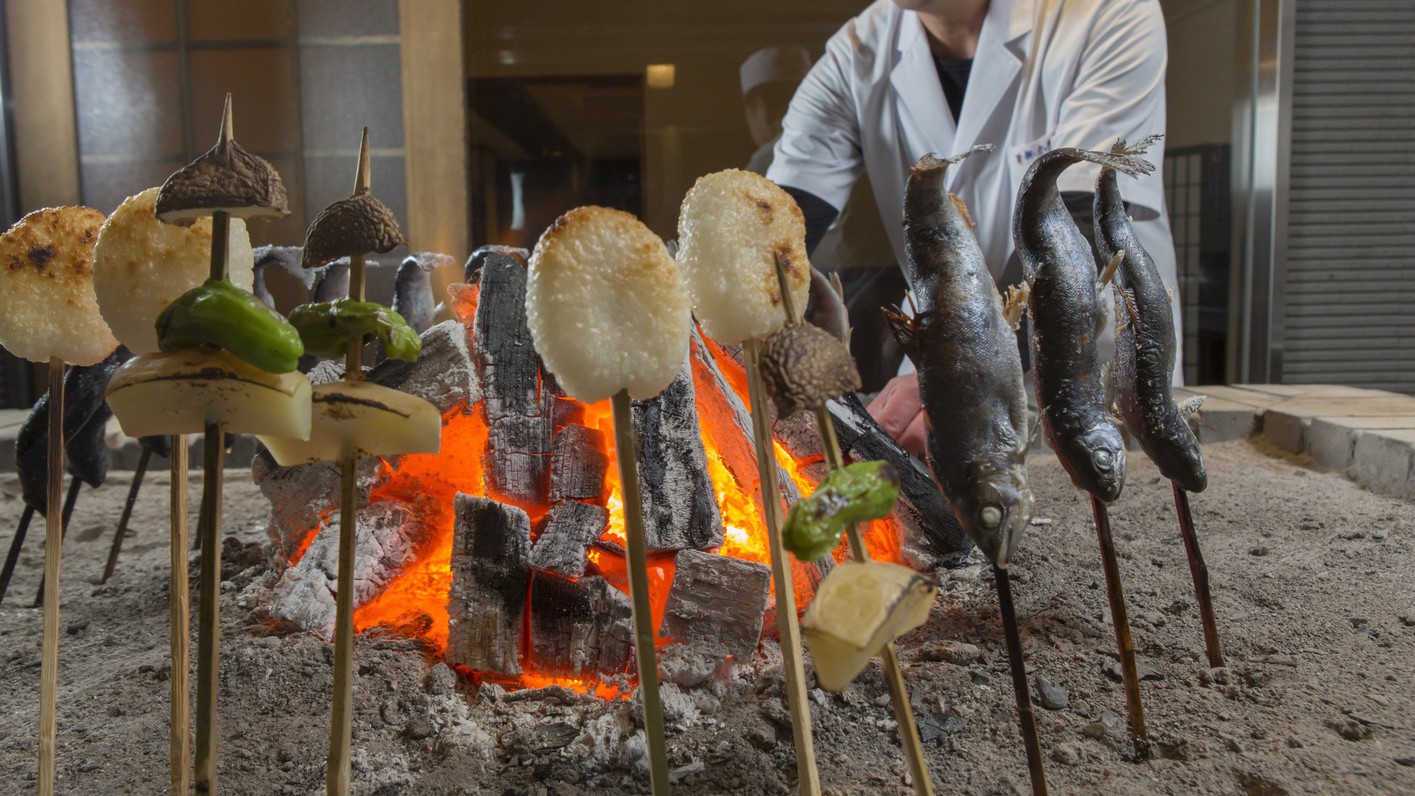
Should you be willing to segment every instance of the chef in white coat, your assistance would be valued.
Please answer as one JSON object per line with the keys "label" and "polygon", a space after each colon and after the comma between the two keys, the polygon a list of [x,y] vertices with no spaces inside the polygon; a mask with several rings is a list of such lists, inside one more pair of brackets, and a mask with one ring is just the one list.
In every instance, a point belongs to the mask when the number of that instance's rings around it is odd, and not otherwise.
{"label": "chef in white coat", "polygon": [[[910,168],[923,154],[952,155],[979,144],[993,144],[993,153],[971,157],[949,170],[948,187],[969,206],[981,247],[1001,286],[1020,280],[1010,231],[1016,188],[1033,158],[1051,148],[1069,146],[1106,150],[1120,136],[1131,141],[1165,130],[1166,35],[1158,0],[877,0],[835,34],[793,98],[767,176],[793,193],[807,218],[808,244],[821,236],[862,172],[867,172],[898,262],[905,262],[902,228],[903,194]],[[1122,178],[1121,189],[1135,223],[1136,233],[1173,291],[1177,269],[1159,172],[1163,159],[1162,142],[1147,152],[1156,172],[1138,179]],[[922,454],[924,433],[916,381],[912,375],[893,380],[871,405],[871,412],[907,449]],[[1066,170],[1058,184],[1089,237],[1089,208],[1099,167],[1083,163]]]}

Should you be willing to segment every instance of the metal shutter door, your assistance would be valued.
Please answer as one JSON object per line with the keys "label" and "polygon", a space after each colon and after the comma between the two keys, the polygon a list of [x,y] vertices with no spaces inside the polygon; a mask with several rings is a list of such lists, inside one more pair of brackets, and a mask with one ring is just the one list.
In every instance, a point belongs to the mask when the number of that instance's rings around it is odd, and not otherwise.
{"label": "metal shutter door", "polygon": [[1415,82],[1415,4],[1407,0],[1299,0],[1295,9],[1287,247],[1282,378],[1287,383],[1337,383],[1415,393]]}

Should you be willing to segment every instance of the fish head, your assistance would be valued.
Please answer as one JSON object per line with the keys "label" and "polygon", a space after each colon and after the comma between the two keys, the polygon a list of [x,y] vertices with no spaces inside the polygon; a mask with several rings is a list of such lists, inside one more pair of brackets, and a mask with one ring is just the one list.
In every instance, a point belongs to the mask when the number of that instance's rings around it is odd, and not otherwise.
{"label": "fish head", "polygon": [[965,530],[979,548],[995,566],[1005,569],[1032,515],[1033,498],[1027,484],[1025,466],[1019,457],[1011,455],[988,456],[974,463],[969,480],[970,487],[962,494],[956,496],[954,507]]}
{"label": "fish head", "polygon": [[1207,485],[1207,477],[1206,466],[1201,452],[1197,444],[1183,446],[1176,454],[1177,461],[1174,466],[1162,469],[1167,477],[1171,478],[1187,491],[1196,493],[1204,491]]}
{"label": "fish head", "polygon": [[1115,423],[1102,421],[1080,435],[1076,442],[1077,449],[1073,460],[1083,464],[1080,474],[1075,473],[1081,487],[1103,501],[1110,502],[1118,499],[1125,482],[1126,466],[1126,452],[1123,436]]}

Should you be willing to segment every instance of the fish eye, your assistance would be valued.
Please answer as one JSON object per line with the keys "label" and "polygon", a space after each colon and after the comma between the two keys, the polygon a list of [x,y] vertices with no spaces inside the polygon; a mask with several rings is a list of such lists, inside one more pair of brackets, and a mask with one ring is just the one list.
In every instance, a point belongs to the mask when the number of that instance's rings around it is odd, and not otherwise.
{"label": "fish eye", "polygon": [[1113,457],[1110,451],[1103,449],[1098,449],[1092,453],[1093,462],[1098,469],[1105,471],[1111,470],[1113,464]]}
{"label": "fish eye", "polygon": [[990,529],[996,528],[1000,524],[1002,517],[1002,513],[999,508],[992,506],[985,506],[980,513],[980,518],[984,527]]}

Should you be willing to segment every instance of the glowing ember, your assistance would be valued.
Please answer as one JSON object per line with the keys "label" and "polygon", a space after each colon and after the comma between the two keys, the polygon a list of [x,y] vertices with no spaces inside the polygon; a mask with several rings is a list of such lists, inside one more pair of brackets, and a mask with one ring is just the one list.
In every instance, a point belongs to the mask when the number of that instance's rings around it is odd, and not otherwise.
{"label": "glowing ember", "polygon": [[[510,502],[486,490],[482,458],[489,432],[481,408],[457,405],[443,417],[442,453],[409,455],[380,463],[379,484],[370,495],[370,501],[397,500],[411,507],[428,529],[415,557],[379,595],[355,611],[355,629],[361,632],[376,627],[424,639],[440,654],[445,651],[449,630],[447,603],[451,584],[455,494],[460,492]],[[769,563],[767,532],[759,512],[758,482],[754,459],[740,429],[734,427],[725,397],[702,363],[695,363],[694,371],[708,472],[721,510],[725,540],[719,553],[764,564]],[[622,493],[613,443],[614,434],[608,401],[578,407],[583,425],[600,431],[605,442],[607,462],[603,500],[611,515],[599,546],[590,548],[588,558],[593,570],[622,591],[628,590],[624,558],[611,551],[624,548]],[[629,688],[588,679],[547,674],[537,668],[535,660],[526,660],[526,675],[511,683],[481,672],[474,676],[512,686],[539,687],[553,684],[608,698],[627,698]],[[674,577],[674,554],[651,555],[649,579],[655,626],[659,625]],[[889,521],[874,522],[868,534],[872,555],[898,561],[896,534]],[[795,460],[778,444],[775,458],[803,494],[809,494],[816,484],[804,471],[817,460]],[[732,389],[745,399],[745,374],[734,358],[709,343],[709,349]],[[458,297],[459,315],[469,316],[477,295],[473,292]],[[549,507],[521,505],[535,523]],[[291,563],[298,560],[313,540],[317,529],[308,532]],[[797,585],[800,610],[810,599],[809,586]],[[671,641],[660,637],[659,646]]]}

